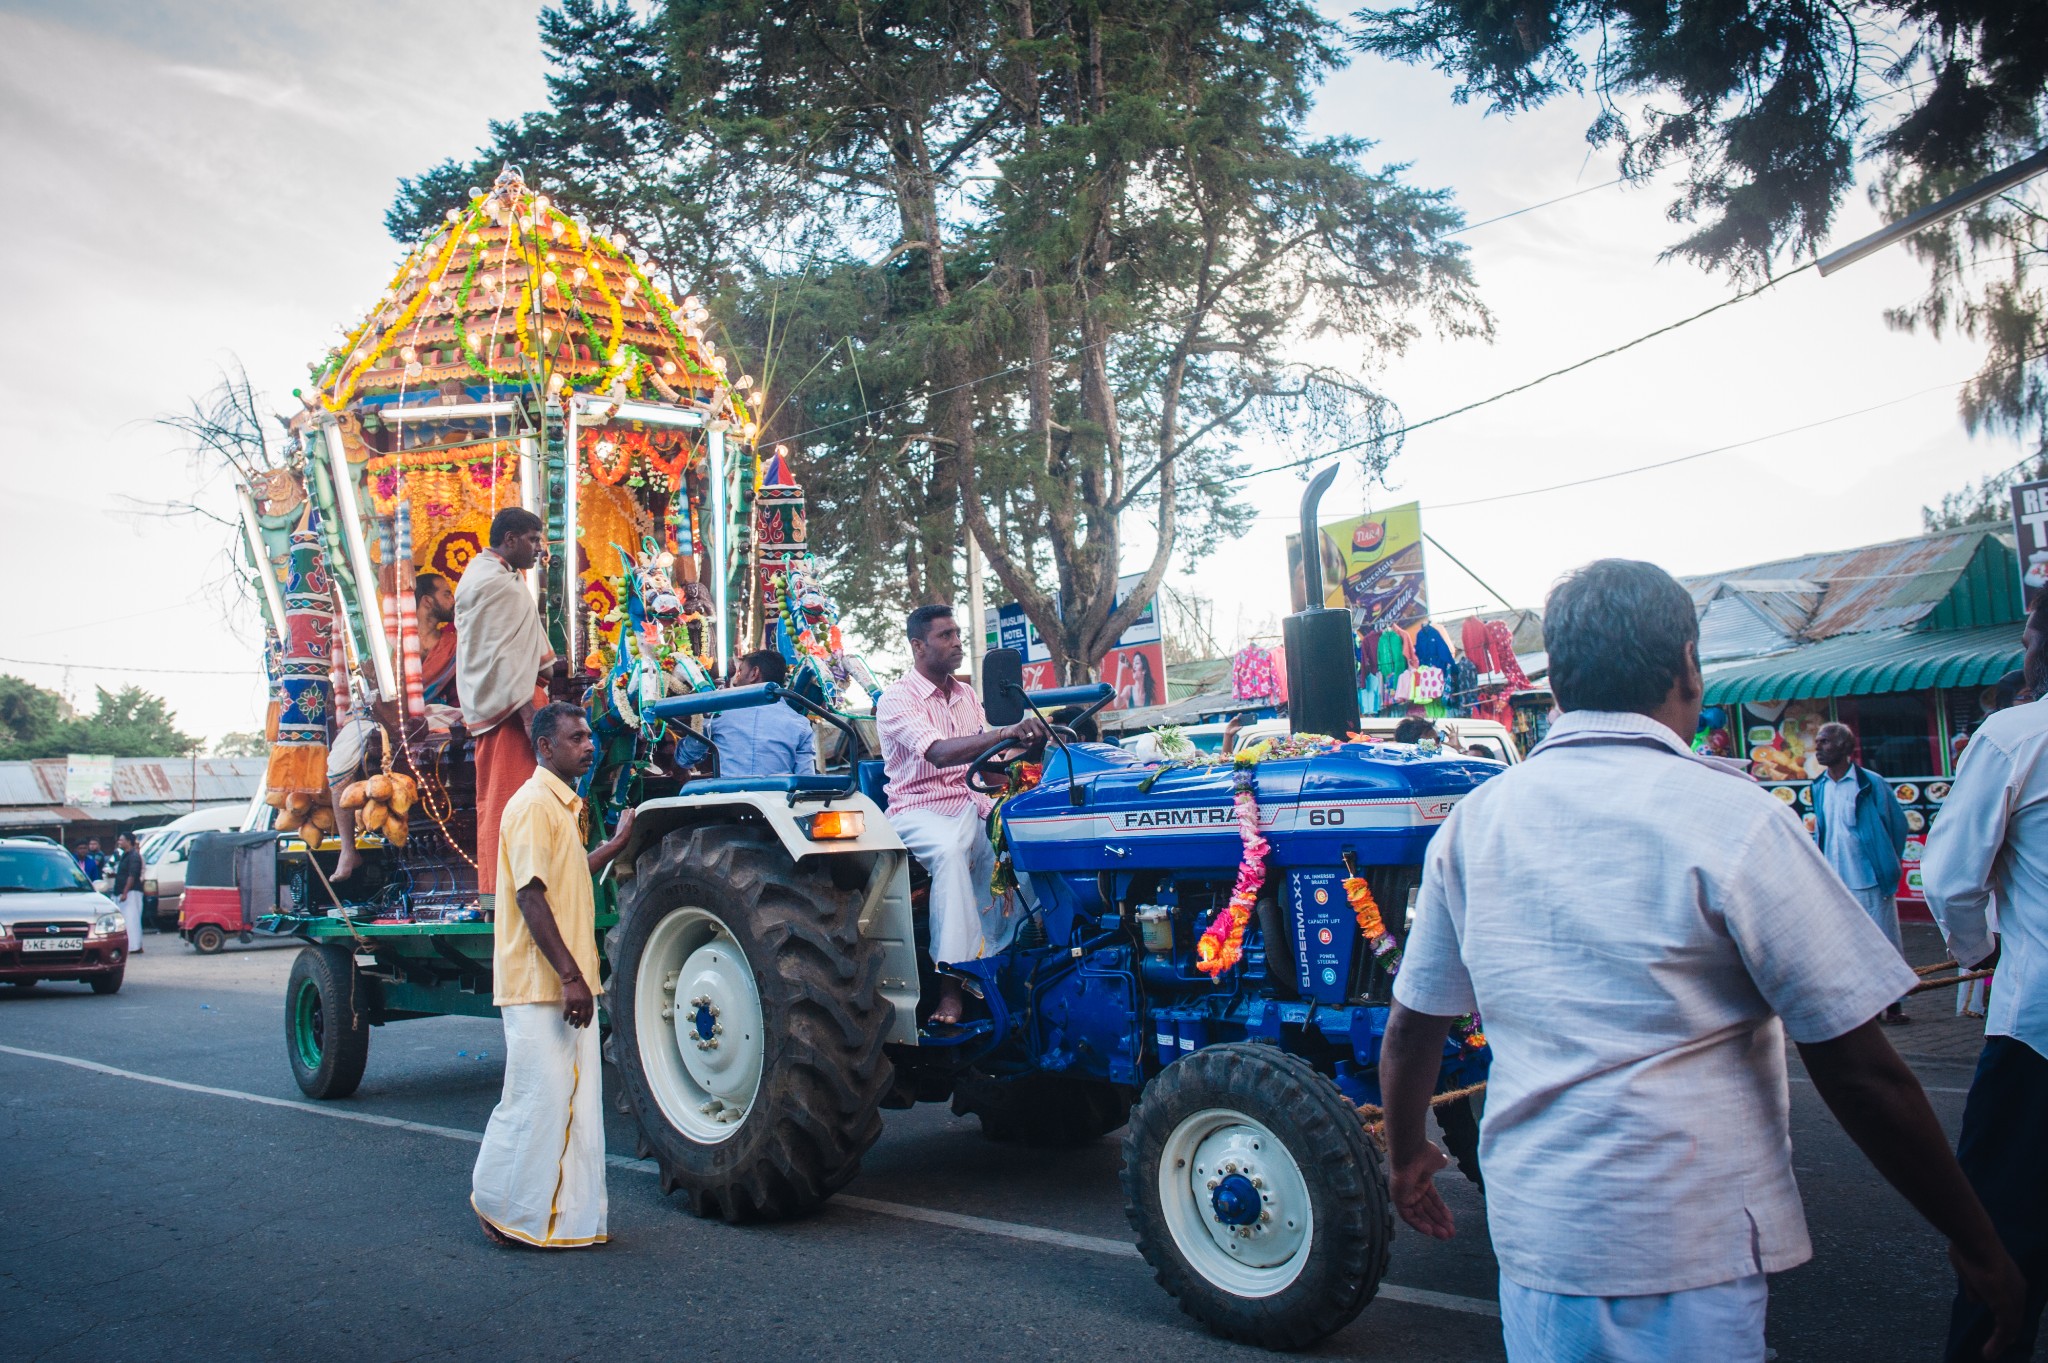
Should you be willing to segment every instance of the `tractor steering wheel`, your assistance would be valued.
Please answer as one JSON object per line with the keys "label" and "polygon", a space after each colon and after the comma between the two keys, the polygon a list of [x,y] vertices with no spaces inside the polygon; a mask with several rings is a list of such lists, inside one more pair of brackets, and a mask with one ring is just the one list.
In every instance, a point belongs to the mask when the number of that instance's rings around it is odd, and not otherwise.
{"label": "tractor steering wheel", "polygon": [[[1029,758],[1033,753],[1043,753],[1044,743],[1003,737],[969,762],[965,782],[970,790],[993,797],[1002,795],[1009,790],[1009,765],[1020,756]],[[1081,741],[1072,729],[1064,725],[1052,725],[1049,730],[1063,742],[1070,743]],[[1013,753],[1017,756],[998,759],[1000,753]]]}

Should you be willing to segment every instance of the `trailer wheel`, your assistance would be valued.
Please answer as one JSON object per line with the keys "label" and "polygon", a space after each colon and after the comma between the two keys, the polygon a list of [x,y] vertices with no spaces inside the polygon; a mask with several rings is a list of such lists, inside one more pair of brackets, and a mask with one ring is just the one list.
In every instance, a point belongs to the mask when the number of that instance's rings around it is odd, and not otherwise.
{"label": "trailer wheel", "polygon": [[880,990],[882,951],[858,932],[859,893],[837,889],[825,868],[795,866],[773,835],[757,828],[723,824],[677,829],[643,853],[622,897],[620,922],[608,939],[610,1011],[618,1037],[615,1056],[646,1146],[660,1166],[663,1192],[682,1190],[693,1214],[735,1221],[788,1217],[813,1208],[850,1180],[881,1129],[879,1105],[893,1072],[882,1048],[893,1010]]}
{"label": "trailer wheel", "polygon": [[1140,1251],[1184,1311],[1224,1337],[1276,1349],[1298,1349],[1324,1339],[1352,1321],[1372,1298],[1387,1265],[1393,1230],[1391,1201],[1379,1153],[1338,1088],[1303,1059],[1270,1045],[1241,1043],[1204,1048],[1168,1067],[1145,1089],[1124,1141],[1123,1190]]}
{"label": "trailer wheel", "polygon": [[201,954],[216,954],[223,950],[225,943],[225,934],[217,925],[204,924],[191,932],[190,940],[194,948]]}
{"label": "trailer wheel", "polygon": [[1040,1147],[1070,1147],[1090,1143],[1126,1124],[1133,1104],[1126,1090],[1110,1083],[1053,1075],[1035,1074],[1012,1080],[998,1080],[977,1075],[961,1078],[954,1087],[953,1114],[978,1116],[984,1138],[994,1141]]}
{"label": "trailer wheel", "polygon": [[285,1030],[288,1055],[296,1083],[309,1098],[336,1099],[350,1096],[359,1085],[366,1066],[370,1026],[352,954],[340,947],[312,946],[301,951],[290,972],[286,995]]}

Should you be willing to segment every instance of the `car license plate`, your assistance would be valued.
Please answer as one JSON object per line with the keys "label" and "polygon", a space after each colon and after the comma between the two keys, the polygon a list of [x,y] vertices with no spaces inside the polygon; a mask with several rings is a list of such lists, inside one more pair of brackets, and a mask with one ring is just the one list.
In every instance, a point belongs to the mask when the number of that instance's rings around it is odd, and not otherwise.
{"label": "car license plate", "polygon": [[82,938],[67,936],[22,938],[22,949],[27,952],[55,952],[76,951],[82,949],[83,943]]}

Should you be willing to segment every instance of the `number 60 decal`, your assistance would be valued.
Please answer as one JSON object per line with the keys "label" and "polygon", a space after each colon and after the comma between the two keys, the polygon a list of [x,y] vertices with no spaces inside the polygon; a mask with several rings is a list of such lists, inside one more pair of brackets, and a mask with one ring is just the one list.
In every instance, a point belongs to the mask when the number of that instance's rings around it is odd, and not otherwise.
{"label": "number 60 decal", "polygon": [[1308,812],[1308,821],[1311,826],[1339,826],[1345,824],[1345,811],[1341,808],[1311,808]]}

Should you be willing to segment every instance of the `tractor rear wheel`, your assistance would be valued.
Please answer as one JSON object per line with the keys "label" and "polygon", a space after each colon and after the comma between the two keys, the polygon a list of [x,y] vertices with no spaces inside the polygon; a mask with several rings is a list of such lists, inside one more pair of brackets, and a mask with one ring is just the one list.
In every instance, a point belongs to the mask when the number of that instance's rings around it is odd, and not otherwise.
{"label": "tractor rear wheel", "polygon": [[1269,1348],[1297,1349],[1320,1341],[1348,1324],[1370,1302],[1387,1267],[1393,1230],[1391,1201],[1380,1156],[1351,1105],[1331,1081],[1303,1059],[1266,1044],[1242,1043],[1205,1048],[1168,1066],[1145,1089],[1125,1137],[1122,1179],[1127,1212],[1144,1257],[1183,1310],[1223,1336]]}
{"label": "tractor rear wheel", "polygon": [[1092,1142],[1126,1124],[1133,1104],[1126,1090],[1107,1082],[1040,1074],[1004,1081],[975,1075],[963,1078],[955,1085],[952,1110],[956,1116],[977,1115],[985,1139],[1041,1147],[1072,1147]]}
{"label": "tractor rear wheel", "polygon": [[351,1095],[359,1085],[366,1066],[371,1021],[362,1009],[362,989],[351,951],[337,946],[309,946],[299,953],[288,978],[285,1023],[288,1056],[297,1084],[309,1098],[338,1099]]}
{"label": "tractor rear wheel", "polygon": [[678,829],[641,854],[621,897],[621,920],[608,939],[610,1013],[618,1038],[614,1053],[647,1150],[659,1164],[664,1192],[682,1190],[694,1214],[737,1221],[788,1217],[813,1208],[851,1180],[882,1127],[878,1107],[892,1075],[883,1047],[893,1010],[881,991],[882,950],[859,932],[860,893],[836,889],[826,867],[795,865],[772,834],[757,827],[722,824]]}

